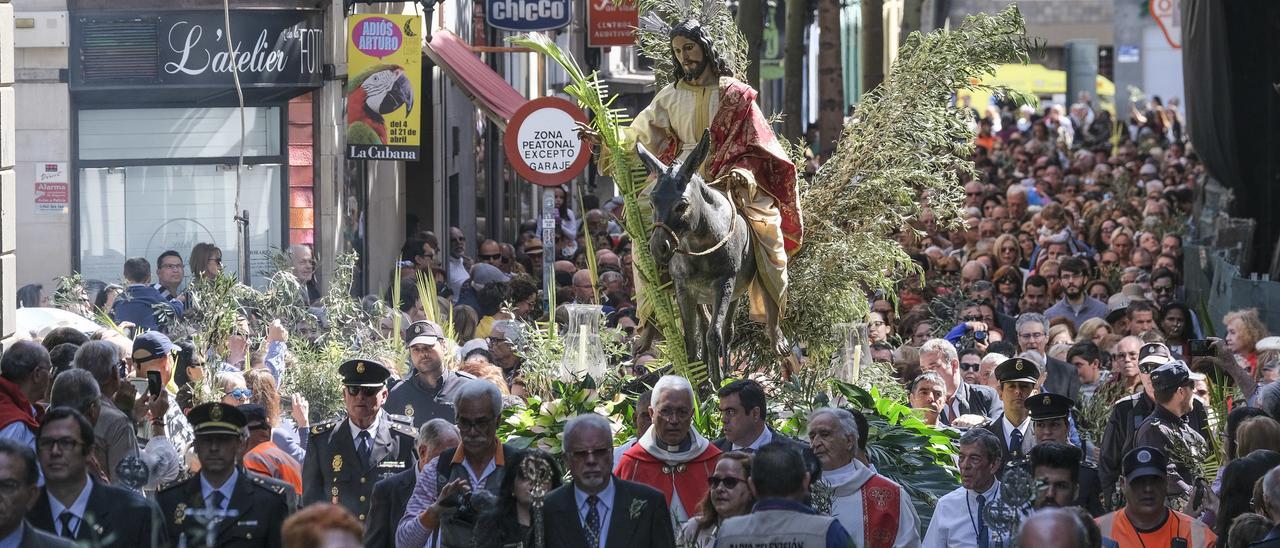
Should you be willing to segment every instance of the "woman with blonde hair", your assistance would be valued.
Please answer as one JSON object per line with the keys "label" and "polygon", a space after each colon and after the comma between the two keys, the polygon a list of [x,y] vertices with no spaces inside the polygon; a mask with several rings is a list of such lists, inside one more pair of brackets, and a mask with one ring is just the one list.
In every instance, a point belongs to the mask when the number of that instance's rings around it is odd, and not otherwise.
{"label": "woman with blonde hair", "polygon": [[1256,347],[1257,342],[1268,336],[1267,327],[1261,322],[1256,307],[1228,312],[1222,320],[1227,329],[1225,341],[1228,348],[1234,355],[1239,365],[1256,378],[1258,377],[1258,357]]}
{"label": "woman with blonde hair", "polygon": [[1076,335],[1075,342],[1092,342],[1100,347],[1103,340],[1106,336],[1111,334],[1111,327],[1104,318],[1090,318],[1081,324]]}

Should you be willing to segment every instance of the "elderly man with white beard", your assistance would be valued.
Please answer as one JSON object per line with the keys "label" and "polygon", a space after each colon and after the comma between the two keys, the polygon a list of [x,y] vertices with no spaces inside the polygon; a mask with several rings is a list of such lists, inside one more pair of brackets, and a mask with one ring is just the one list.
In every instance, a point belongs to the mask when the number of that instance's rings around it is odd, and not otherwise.
{"label": "elderly man with white beard", "polygon": [[821,480],[834,490],[831,514],[854,538],[854,542],[859,548],[916,547],[920,545],[918,516],[906,491],[898,484],[874,472],[855,458],[858,442],[858,430],[856,420],[850,412],[836,408],[821,408],[811,413],[808,421],[809,439],[814,453],[822,465]]}

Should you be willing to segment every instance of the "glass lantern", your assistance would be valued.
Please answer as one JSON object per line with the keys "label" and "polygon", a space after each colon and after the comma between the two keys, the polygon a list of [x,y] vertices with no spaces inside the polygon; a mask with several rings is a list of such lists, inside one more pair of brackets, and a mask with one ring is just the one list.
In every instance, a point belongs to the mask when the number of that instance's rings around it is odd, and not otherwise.
{"label": "glass lantern", "polygon": [[583,379],[587,375],[598,381],[605,375],[606,358],[599,331],[603,317],[602,306],[585,304],[567,304],[563,306],[568,314],[568,328],[564,337],[565,350],[561,362],[561,378],[567,382]]}

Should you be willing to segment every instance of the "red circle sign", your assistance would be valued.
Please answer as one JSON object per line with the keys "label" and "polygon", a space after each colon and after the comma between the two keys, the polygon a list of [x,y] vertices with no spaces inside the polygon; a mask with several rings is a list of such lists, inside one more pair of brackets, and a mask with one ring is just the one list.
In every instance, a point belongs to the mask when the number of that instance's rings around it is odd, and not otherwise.
{"label": "red circle sign", "polygon": [[582,110],[566,100],[555,97],[541,97],[527,102],[516,111],[508,123],[504,137],[504,147],[508,161],[520,176],[533,183],[543,186],[554,186],[571,180],[584,169],[591,155],[585,141],[579,139],[575,127],[575,122],[587,123],[587,119]]}

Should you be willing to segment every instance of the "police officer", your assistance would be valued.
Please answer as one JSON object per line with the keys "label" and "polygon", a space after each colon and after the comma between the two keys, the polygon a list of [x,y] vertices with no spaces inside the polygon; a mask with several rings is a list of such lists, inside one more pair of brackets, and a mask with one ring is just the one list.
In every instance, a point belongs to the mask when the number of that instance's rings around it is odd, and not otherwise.
{"label": "police officer", "polygon": [[445,344],[446,338],[441,327],[433,322],[424,320],[412,323],[407,330],[407,339],[414,374],[395,386],[386,399],[385,408],[388,412],[410,417],[415,428],[434,418],[442,418],[452,422],[455,415],[452,403],[454,395],[462,385],[475,379],[472,375],[450,369],[449,364],[456,362],[456,356]]}
{"label": "police officer", "polygon": [[237,464],[247,439],[246,418],[236,407],[217,402],[198,405],[186,415],[194,430],[194,450],[201,464],[200,473],[159,488],[156,497],[162,515],[166,521],[170,546],[184,542],[188,546],[206,545],[209,519],[215,520],[212,530],[217,540],[209,545],[240,547],[281,547],[281,525],[290,513],[289,499],[293,490],[285,484],[269,478],[248,472]]}
{"label": "police officer", "polygon": [[415,445],[415,432],[407,417],[389,414],[382,409],[387,397],[386,381],[391,373],[380,363],[372,360],[354,359],[343,363],[338,369],[344,384],[343,398],[348,417],[312,426],[309,445],[303,465],[303,506],[322,501],[342,505],[364,522],[368,513],[373,485],[379,481],[416,466]]}
{"label": "police officer", "polygon": [[[1074,401],[1066,396],[1050,393],[1043,393],[1031,397],[1025,402],[1032,424],[1037,446],[1052,443],[1069,445],[1070,417]],[[1104,512],[1100,490],[1100,482],[1096,464],[1084,457],[1089,453],[1083,447],[1075,448],[1080,454],[1075,477],[1077,488],[1073,505],[1083,507],[1095,517],[1101,516]],[[1035,451],[1033,447],[1032,456],[1032,474],[1036,475]],[[1085,446],[1083,438],[1080,445]]]}
{"label": "police officer", "polygon": [[[1121,471],[1122,458],[1135,446],[1137,432],[1146,418],[1154,412],[1156,405],[1150,374],[1156,368],[1171,360],[1171,354],[1164,344],[1150,343],[1140,346],[1139,361],[1141,388],[1136,394],[1118,400],[1113,407],[1104,431],[1100,451],[1099,471],[1104,495],[1110,497]],[[1210,439],[1207,408],[1198,400],[1193,398],[1192,411],[1185,417],[1188,424],[1200,434],[1203,439]]]}
{"label": "police officer", "polygon": [[1003,412],[983,427],[995,434],[1000,440],[1005,463],[1013,463],[1023,460],[1035,443],[1035,439],[1025,402],[1033,393],[1039,379],[1040,371],[1035,362],[1024,358],[1010,358],[997,365],[994,374],[999,384],[998,392],[1004,407]]}
{"label": "police officer", "polygon": [[1193,410],[1194,383],[1188,366],[1180,360],[1173,360],[1151,371],[1150,376],[1156,404],[1153,413],[1144,420],[1135,437],[1135,445],[1154,447],[1171,456],[1182,454],[1183,458],[1173,458],[1176,472],[1168,476],[1169,493],[1175,495],[1189,493],[1196,477],[1194,465],[1207,455],[1205,439],[1183,419]]}

